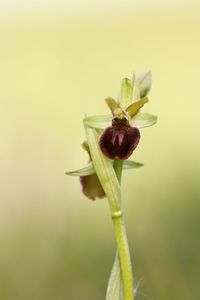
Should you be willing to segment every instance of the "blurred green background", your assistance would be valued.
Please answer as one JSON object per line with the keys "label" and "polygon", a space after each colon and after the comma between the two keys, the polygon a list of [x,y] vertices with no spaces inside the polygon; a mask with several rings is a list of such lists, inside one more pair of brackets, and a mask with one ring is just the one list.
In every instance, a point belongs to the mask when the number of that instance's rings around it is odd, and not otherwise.
{"label": "blurred green background", "polygon": [[103,99],[108,96],[117,97],[122,77],[131,77],[133,71],[140,72],[151,69],[153,74],[153,86],[150,96],[150,102],[143,111],[159,115],[159,120],[156,126],[142,130],[141,143],[133,155],[134,159],[145,164],[143,168],[124,172],[122,190],[127,228],[134,265],[134,273],[138,299],[169,300],[199,300],[200,248],[199,230],[200,226],[199,182],[200,174],[200,141],[199,137],[200,81],[200,5],[194,1],[163,1],[163,7],[158,1],[135,3],[131,1],[102,2],[80,1],[63,3],[50,1],[38,6],[30,1],[26,2],[9,0],[9,5],[1,2],[0,23],[0,154],[1,160],[0,179],[0,299],[5,300],[93,300],[104,299],[107,282],[115,254],[114,234],[106,200],[90,201],[82,195],[78,178],[64,176],[65,171],[83,166],[87,160],[87,156],[81,149],[80,145],[84,139],[82,120],[84,114],[106,114],[108,110]]}

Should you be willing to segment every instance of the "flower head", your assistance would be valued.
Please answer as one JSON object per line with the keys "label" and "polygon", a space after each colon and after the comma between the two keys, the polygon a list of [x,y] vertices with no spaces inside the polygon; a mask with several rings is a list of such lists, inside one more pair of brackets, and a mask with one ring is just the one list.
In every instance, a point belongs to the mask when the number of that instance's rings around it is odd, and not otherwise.
{"label": "flower head", "polygon": [[107,115],[91,116],[85,117],[83,121],[86,131],[87,142],[84,142],[82,146],[87,152],[89,156],[89,161],[86,166],[78,170],[66,172],[66,174],[74,176],[79,176],[83,193],[90,199],[103,198],[106,193],[107,198],[112,197],[112,192],[108,187],[108,177],[119,193],[119,185],[118,181],[115,177],[115,171],[113,167],[113,162],[116,159],[124,160],[122,166],[123,170],[141,167],[142,164],[128,159],[136,148],[140,140],[140,128],[151,126],[156,123],[157,117],[147,113],[141,113],[140,110],[148,100],[147,95],[151,86],[151,73],[149,72],[137,77],[133,74],[133,79],[124,78],[122,81],[121,92],[119,99],[119,102],[110,97],[105,100],[110,109],[112,114]]}
{"label": "flower head", "polygon": [[101,136],[99,141],[99,145],[104,155],[111,159],[118,159],[123,160],[128,159],[138,145],[140,138],[140,133],[137,127],[130,126],[129,120],[138,114],[141,107],[148,101],[148,97],[144,97],[135,102],[131,103],[127,108],[123,109],[119,103],[109,96],[106,101],[112,113],[113,117],[112,121],[112,125],[105,129]]}

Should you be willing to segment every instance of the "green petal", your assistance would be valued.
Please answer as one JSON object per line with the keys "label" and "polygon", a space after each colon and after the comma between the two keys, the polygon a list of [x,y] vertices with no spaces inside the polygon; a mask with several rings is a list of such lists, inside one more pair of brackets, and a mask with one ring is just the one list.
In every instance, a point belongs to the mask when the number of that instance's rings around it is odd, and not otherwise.
{"label": "green petal", "polygon": [[[68,171],[65,173],[66,175],[77,176],[85,176],[92,175],[96,173],[93,164],[93,162],[90,162],[87,166],[80,169],[79,169],[72,171]],[[128,169],[137,168],[143,166],[143,164],[136,162],[128,160],[127,160],[123,162],[123,168],[124,170]]]}
{"label": "green petal", "polygon": [[130,122],[133,127],[141,128],[148,127],[154,125],[157,121],[157,116],[151,114],[145,113],[139,113],[133,117]]}
{"label": "green petal", "polygon": [[124,162],[123,160],[123,169],[127,170],[125,169],[131,169],[141,167],[144,165],[141,163],[129,160],[125,160]]}
{"label": "green petal", "polygon": [[123,78],[125,79],[122,79],[121,87],[121,91],[119,99],[120,106],[124,109],[132,103],[133,95],[133,82],[132,80],[128,78]]}
{"label": "green petal", "polygon": [[72,171],[68,171],[65,173],[66,175],[77,176],[86,176],[90,175],[95,174],[95,170],[93,166],[93,164],[91,161],[87,166],[77,170]]}
{"label": "green petal", "polygon": [[113,115],[114,115],[114,111],[117,109],[120,109],[119,103],[114,99],[111,97],[106,98],[105,100]]}
{"label": "green petal", "polygon": [[92,116],[84,118],[84,124],[89,127],[91,128],[100,129],[104,129],[108,127],[109,126],[111,126],[112,122],[112,118],[113,118],[111,114],[110,115],[106,115]]}
{"label": "green petal", "polygon": [[152,80],[151,71],[149,71],[143,74],[138,77],[137,82],[139,88],[140,98],[142,98],[146,96],[149,92],[151,88],[152,82]]}
{"label": "green petal", "polygon": [[129,106],[127,107],[126,111],[131,118],[133,118],[144,105],[144,104],[148,102],[148,98],[146,97],[143,98],[133,103]]}

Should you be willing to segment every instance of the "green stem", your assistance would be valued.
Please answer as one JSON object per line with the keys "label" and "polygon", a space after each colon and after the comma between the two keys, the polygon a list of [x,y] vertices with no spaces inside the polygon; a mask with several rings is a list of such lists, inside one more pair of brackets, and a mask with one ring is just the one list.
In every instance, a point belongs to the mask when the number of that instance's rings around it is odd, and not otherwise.
{"label": "green stem", "polygon": [[[120,266],[122,278],[124,295],[124,300],[134,300],[134,289],[133,284],[132,267],[129,248],[128,243],[125,226],[123,219],[123,215],[121,214],[117,215],[116,213],[116,215],[112,215],[112,218],[114,226],[119,257],[120,261]],[[123,162],[119,160],[115,160],[113,166],[115,170],[119,183],[121,182],[122,168]]]}
{"label": "green stem", "polygon": [[126,234],[125,228],[122,216],[121,203],[121,191],[120,186],[118,181],[121,177],[122,162],[118,160],[114,164],[115,170],[116,168],[116,173],[110,160],[102,154],[101,150],[99,146],[99,134],[96,130],[89,127],[85,125],[87,140],[88,142],[92,160],[98,177],[100,181],[108,199],[109,204],[115,231],[116,239],[120,262],[121,277],[122,277],[124,296],[124,300],[134,300],[134,294],[132,272],[131,262],[128,244]]}

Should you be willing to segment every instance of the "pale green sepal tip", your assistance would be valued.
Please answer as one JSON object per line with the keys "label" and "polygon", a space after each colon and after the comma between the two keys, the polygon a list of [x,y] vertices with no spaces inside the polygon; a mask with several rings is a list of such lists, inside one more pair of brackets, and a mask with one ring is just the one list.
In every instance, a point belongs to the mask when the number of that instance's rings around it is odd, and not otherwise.
{"label": "pale green sepal tip", "polygon": [[101,183],[103,189],[108,199],[110,205],[111,211],[111,212],[115,212],[120,210],[121,202],[121,193],[120,186],[113,168],[112,161],[108,159],[108,158],[104,156],[99,146],[99,136],[98,132],[94,129],[86,126],[86,134],[87,140],[90,150],[90,152],[95,170],[98,177]]}
{"label": "pale green sepal tip", "polygon": [[108,283],[107,291],[106,292],[106,296],[105,300],[123,300],[123,289],[121,277],[120,265],[118,253],[116,253],[116,254],[113,266]]}
{"label": "pale green sepal tip", "polygon": [[113,118],[111,114],[110,115],[106,115],[92,116],[84,118],[84,124],[89,127],[92,128],[101,129],[105,129],[106,127],[111,126],[112,121],[112,117]]}
{"label": "pale green sepal tip", "polygon": [[140,98],[140,94],[138,82],[138,78],[134,73],[132,78],[133,86],[133,100],[132,102],[138,101]]}
{"label": "pale green sepal tip", "polygon": [[128,78],[124,78],[123,80],[122,78],[121,89],[120,97],[119,101],[120,105],[121,106],[123,110],[124,109],[132,103],[133,95],[133,82],[132,80]]}
{"label": "pale green sepal tip", "polygon": [[136,77],[135,73],[133,71],[132,80],[132,84],[134,88]]}
{"label": "pale green sepal tip", "polygon": [[[133,73],[132,78],[132,83],[133,89],[132,96],[132,100],[129,104],[129,105],[137,99],[140,99],[138,98],[140,97],[135,98],[137,91],[136,77],[135,73]],[[138,95],[139,96],[139,92]]]}
{"label": "pale green sepal tip", "polygon": [[95,170],[92,162],[90,162],[87,166],[80,169],[79,169],[72,171],[68,171],[65,173],[66,175],[77,176],[86,176],[90,175],[95,174]]}
{"label": "pale green sepal tip", "polygon": [[138,168],[143,166],[143,164],[141,163],[129,160],[125,160],[124,162],[123,160],[123,168],[124,170]]}
{"label": "pale green sepal tip", "polygon": [[130,124],[134,127],[141,128],[148,127],[154,125],[157,121],[157,116],[151,114],[145,113],[141,113],[139,112],[138,114],[133,117],[130,121]]}
{"label": "pale green sepal tip", "polygon": [[146,96],[149,92],[151,88],[152,82],[152,78],[151,71],[149,71],[145,73],[140,75],[137,79],[137,82],[139,89],[140,98],[142,98]]}

